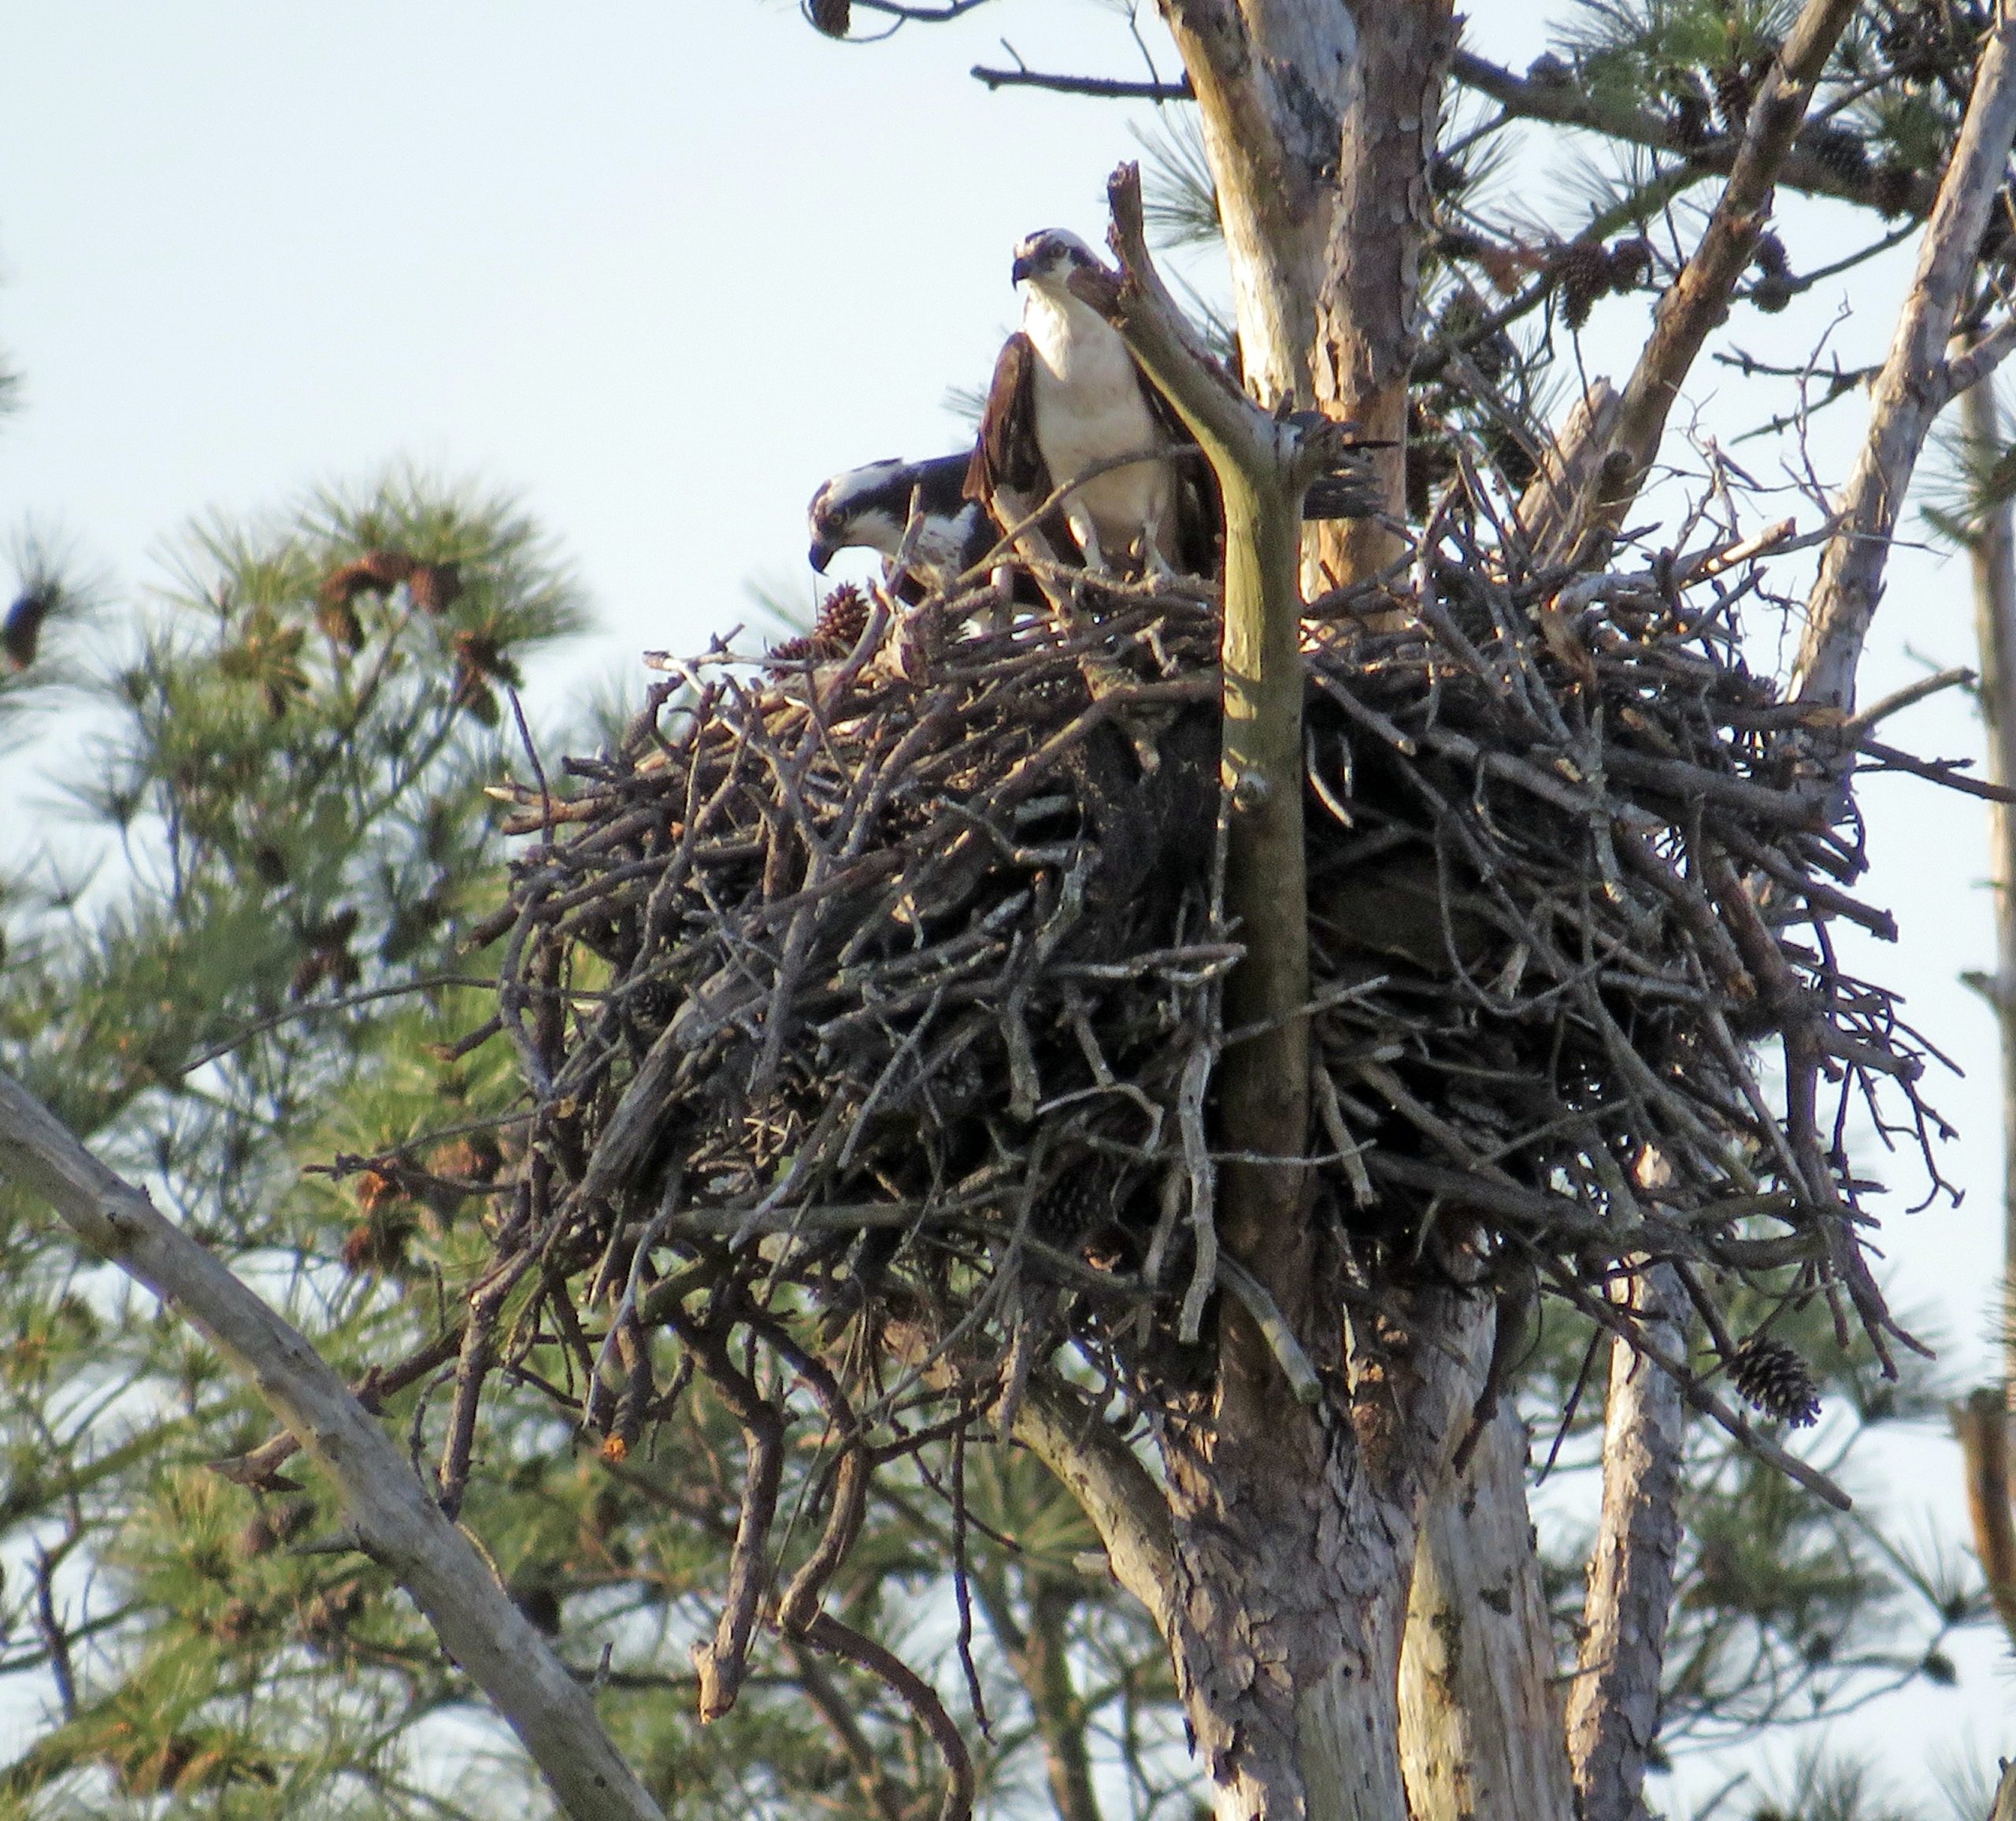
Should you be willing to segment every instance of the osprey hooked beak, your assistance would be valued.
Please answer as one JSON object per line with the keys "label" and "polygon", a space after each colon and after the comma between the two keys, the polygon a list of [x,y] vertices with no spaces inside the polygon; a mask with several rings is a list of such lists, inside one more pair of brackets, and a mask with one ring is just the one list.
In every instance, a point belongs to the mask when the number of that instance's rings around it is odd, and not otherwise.
{"label": "osprey hooked beak", "polygon": [[1013,284],[1018,284],[1032,276],[1037,268],[1037,262],[1027,254],[1018,254],[1013,263],[1011,279]]}
{"label": "osprey hooked beak", "polygon": [[814,571],[823,575],[826,573],[832,558],[839,547],[818,538],[812,543],[808,551],[808,561]]}

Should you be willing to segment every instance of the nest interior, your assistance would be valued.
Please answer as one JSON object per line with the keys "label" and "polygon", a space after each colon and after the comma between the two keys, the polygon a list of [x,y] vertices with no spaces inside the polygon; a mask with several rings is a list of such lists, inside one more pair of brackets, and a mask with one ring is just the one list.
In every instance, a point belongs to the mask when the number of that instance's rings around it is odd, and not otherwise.
{"label": "nest interior", "polygon": [[[675,662],[613,755],[568,762],[571,795],[525,792],[500,1003],[534,1097],[533,1167],[495,1238],[502,1264],[537,1260],[550,1296],[610,1307],[614,1337],[672,1255],[755,1308],[813,1308],[829,1336],[872,1299],[930,1308],[933,1330],[1006,1371],[1040,1285],[1045,1344],[1068,1341],[1117,1379],[1174,1372],[1217,1282],[1204,1232],[1217,1173],[1212,1081],[1225,1043],[1221,987],[1241,950],[1224,916],[1216,604],[1206,584],[1101,587],[1077,576],[1052,610],[988,618],[980,596],[904,607],[841,591],[812,636],[755,658],[724,648]],[[1742,1280],[1780,1298],[1822,1296],[1884,1351],[1897,1337],[1864,1257],[1866,1183],[1849,1162],[1848,1119],[1860,1104],[1938,1181],[1919,1081],[1927,1053],[1885,990],[1844,970],[1832,934],[1844,920],[1890,936],[1889,918],[1848,894],[1862,856],[1811,786],[1805,713],[1743,662],[1736,615],[1760,581],[1755,547],[1725,546],[1598,577],[1518,576],[1460,548],[1420,562],[1414,585],[1304,628],[1315,1203],[1366,1285],[1406,1267],[1438,1222],[1459,1217],[1494,1268],[1615,1326],[1614,1283],[1651,1260],[1674,1261],[1732,1371],[1753,1337],[1727,1332],[1716,1287]],[[645,1402],[599,1391],[591,1374],[591,1422],[634,1440]]]}

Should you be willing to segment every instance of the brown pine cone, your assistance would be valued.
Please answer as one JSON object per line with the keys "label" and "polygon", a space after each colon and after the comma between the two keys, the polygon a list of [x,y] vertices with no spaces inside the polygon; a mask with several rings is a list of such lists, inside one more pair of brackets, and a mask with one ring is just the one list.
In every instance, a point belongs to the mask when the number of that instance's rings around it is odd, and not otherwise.
{"label": "brown pine cone", "polygon": [[1843,183],[1855,183],[1868,176],[1870,168],[1866,141],[1852,130],[1833,124],[1825,124],[1809,128],[1799,136],[1799,145]]}
{"label": "brown pine cone", "polygon": [[1710,72],[1717,108],[1726,130],[1734,134],[1744,132],[1756,96],[1761,72],[1755,61],[1725,65]]}
{"label": "brown pine cone", "polygon": [[858,643],[869,621],[869,603],[861,590],[853,584],[842,584],[825,597],[815,621],[813,638],[839,648],[835,655],[846,655]]}
{"label": "brown pine cone", "polygon": [[1808,1426],[1816,1422],[1821,1409],[1818,1389],[1807,1363],[1789,1344],[1755,1333],[1741,1343],[1727,1362],[1732,1385],[1744,1400],[1766,1415],[1794,1427]]}
{"label": "brown pine cone", "polygon": [[809,13],[811,23],[822,34],[836,39],[843,38],[848,34],[850,21],[850,0],[810,0]]}
{"label": "brown pine cone", "polygon": [[1609,254],[1602,246],[1578,241],[1561,247],[1553,258],[1552,271],[1562,297],[1563,317],[1570,329],[1578,331],[1587,323],[1594,302],[1610,289],[1612,269]]}

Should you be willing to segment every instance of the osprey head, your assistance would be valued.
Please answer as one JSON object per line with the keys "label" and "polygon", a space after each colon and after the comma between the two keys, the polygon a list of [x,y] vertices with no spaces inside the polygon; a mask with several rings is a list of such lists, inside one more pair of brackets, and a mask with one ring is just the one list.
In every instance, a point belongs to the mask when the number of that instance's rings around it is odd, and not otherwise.
{"label": "osprey head", "polygon": [[1017,245],[1012,275],[1014,284],[1028,282],[1040,287],[1061,288],[1066,284],[1074,268],[1096,267],[1100,262],[1091,247],[1078,236],[1065,230],[1054,228],[1040,231],[1026,237]]}
{"label": "osprey head", "polygon": [[895,551],[906,520],[910,489],[907,463],[894,458],[868,464],[832,477],[816,491],[807,510],[812,542],[807,556],[813,569],[824,574],[833,555],[842,548],[866,547],[890,555]]}

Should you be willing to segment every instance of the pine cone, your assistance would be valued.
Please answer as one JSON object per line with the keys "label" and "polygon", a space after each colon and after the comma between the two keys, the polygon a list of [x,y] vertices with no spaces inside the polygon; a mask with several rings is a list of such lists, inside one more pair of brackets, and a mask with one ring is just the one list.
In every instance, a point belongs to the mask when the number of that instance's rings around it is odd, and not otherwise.
{"label": "pine cone", "polygon": [[1569,66],[1558,57],[1550,52],[1543,54],[1529,64],[1525,72],[1526,80],[1537,85],[1551,87],[1565,87],[1573,80],[1573,73]]}
{"label": "pine cone", "polygon": [[1069,1166],[1039,1195],[1031,1211],[1030,1230],[1036,1237],[1054,1244],[1070,1244],[1079,1240],[1111,1211],[1114,1184],[1109,1168],[1094,1159],[1085,1159]]}
{"label": "pine cone", "polygon": [[1714,121],[1710,104],[1704,95],[1695,92],[1684,92],[1673,98],[1668,113],[1669,122],[1676,139],[1684,150],[1696,150],[1707,144],[1714,136]]}
{"label": "pine cone", "polygon": [[1594,302],[1610,289],[1612,269],[1609,254],[1602,246],[1578,241],[1560,248],[1555,256],[1551,269],[1562,296],[1563,316],[1570,329],[1578,331],[1587,323]]}
{"label": "pine cone", "polygon": [[810,0],[810,19],[815,28],[825,35],[835,39],[844,38],[848,34],[850,21],[850,0]]}
{"label": "pine cone", "polygon": [[1844,183],[1855,183],[1867,176],[1870,168],[1866,142],[1858,133],[1833,124],[1824,124],[1808,129],[1799,138],[1799,144],[1826,169]]}
{"label": "pine cone", "polygon": [[335,647],[344,652],[353,654],[361,649],[365,641],[365,632],[359,616],[351,600],[343,595],[329,596],[326,593],[315,614],[318,628]]}
{"label": "pine cone", "polygon": [[360,594],[369,592],[387,594],[410,578],[417,566],[416,559],[404,553],[381,550],[374,551],[332,573],[324,581],[321,594],[324,602],[352,602]]}
{"label": "pine cone", "polygon": [[1620,239],[1610,246],[1608,254],[1610,287],[1615,292],[1624,294],[1640,282],[1652,269],[1655,251],[1650,242],[1640,236]]}
{"label": "pine cone", "polygon": [[1753,250],[1752,260],[1760,273],[1766,277],[1781,278],[1789,274],[1788,258],[1782,240],[1774,233],[1766,232],[1760,236]]}
{"label": "pine cone", "polygon": [[1890,218],[1908,212],[1916,185],[1915,174],[1907,167],[1888,162],[1876,172],[1871,198],[1881,213]]}
{"label": "pine cone", "polygon": [[414,606],[432,616],[442,614],[461,595],[464,589],[458,565],[454,563],[423,562],[417,564],[406,581]]}
{"label": "pine cone", "polygon": [[854,584],[842,584],[826,596],[814,624],[813,638],[839,648],[836,655],[851,651],[867,626],[869,610],[866,598]]}
{"label": "pine cone", "polygon": [[1732,1385],[1744,1400],[1766,1415],[1796,1428],[1810,1426],[1817,1420],[1821,1408],[1818,1390],[1807,1365],[1792,1346],[1758,1333],[1746,1338],[1728,1362]]}
{"label": "pine cone", "polygon": [[[624,1000],[632,1021],[639,1028],[654,1034],[669,1022],[684,998],[681,989],[670,980],[659,979],[647,981],[628,990]],[[793,640],[791,643],[809,645],[810,640]],[[784,655],[780,647],[777,655]]]}
{"label": "pine cone", "polygon": [[1735,134],[1744,131],[1756,96],[1760,72],[1753,62],[1725,65],[1710,72],[1718,110],[1726,130]]}
{"label": "pine cone", "polygon": [[0,625],[0,646],[15,671],[24,671],[35,661],[42,625],[57,603],[59,592],[54,585],[31,587],[12,603]]}

